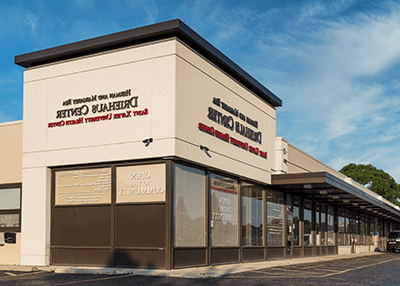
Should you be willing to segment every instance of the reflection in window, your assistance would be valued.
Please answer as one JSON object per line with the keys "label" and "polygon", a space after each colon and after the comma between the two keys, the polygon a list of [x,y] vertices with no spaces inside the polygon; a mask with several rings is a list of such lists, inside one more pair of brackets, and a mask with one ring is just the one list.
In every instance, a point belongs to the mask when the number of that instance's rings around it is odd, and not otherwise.
{"label": "reflection in window", "polygon": [[220,247],[227,246],[238,246],[238,184],[237,180],[221,176],[214,174],[210,174],[211,188],[210,192],[211,198],[211,242],[211,246],[216,246]]}
{"label": "reflection in window", "polygon": [[300,234],[299,230],[300,232],[300,198],[295,196],[293,196],[293,245],[295,246],[299,246],[300,244],[300,240],[299,238]]}
{"label": "reflection in window", "polygon": [[320,214],[320,203],[316,203],[316,245],[319,246],[320,246],[321,236],[321,231]]}
{"label": "reflection in window", "polygon": [[349,233],[353,236],[357,234],[357,226],[356,215],[354,213],[348,212],[349,224]]}
{"label": "reflection in window", "polygon": [[243,240],[243,246],[263,246],[263,209],[262,192],[262,188],[258,186],[250,184],[242,184],[242,218]]}
{"label": "reflection in window", "polygon": [[312,202],[309,200],[305,199],[304,202],[304,245],[307,246],[311,246],[315,244],[313,244],[312,233]]}
{"label": "reflection in window", "polygon": [[346,245],[346,234],[348,230],[347,230],[348,228],[346,216],[346,210],[338,208],[338,245],[341,246]]}
{"label": "reflection in window", "polygon": [[284,224],[284,197],[283,193],[271,190],[268,190],[267,195],[267,242],[268,246],[285,246],[283,230]]}
{"label": "reflection in window", "polygon": [[377,231],[380,237],[384,236],[383,235],[383,229],[382,222],[379,218],[378,220],[377,227]]}
{"label": "reflection in window", "polygon": [[0,227],[19,227],[19,214],[0,214]]}
{"label": "reflection in window", "polygon": [[328,206],[327,209],[327,240],[328,246],[332,246],[335,245],[334,230],[334,209],[332,206]]}
{"label": "reflection in window", "polygon": [[7,189],[0,189],[0,210],[9,210],[20,209],[20,188],[11,188]]}
{"label": "reflection in window", "polygon": [[7,228],[7,230],[0,229],[0,231],[20,231],[20,217],[21,213],[20,202],[21,188],[3,188],[2,189],[0,185],[0,228]]}
{"label": "reflection in window", "polygon": [[322,204],[321,205],[321,239],[321,246],[325,246],[326,244],[326,233],[327,229],[326,220],[326,205]]}
{"label": "reflection in window", "polygon": [[174,246],[179,247],[194,247],[205,246],[205,172],[197,169],[178,164],[175,164],[175,179],[174,183],[175,189],[173,201],[174,205]]}

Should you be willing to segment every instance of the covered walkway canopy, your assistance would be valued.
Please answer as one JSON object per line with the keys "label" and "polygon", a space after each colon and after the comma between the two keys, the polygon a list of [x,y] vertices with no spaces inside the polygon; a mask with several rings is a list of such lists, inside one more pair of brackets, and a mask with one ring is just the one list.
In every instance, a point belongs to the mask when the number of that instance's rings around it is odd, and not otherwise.
{"label": "covered walkway canopy", "polygon": [[280,174],[272,175],[272,185],[289,193],[295,195],[300,195],[308,199],[354,211],[358,213],[377,217],[389,222],[398,224],[400,221],[400,208],[377,194],[356,183],[349,178],[342,179],[335,176],[328,172],[312,172],[310,173]]}

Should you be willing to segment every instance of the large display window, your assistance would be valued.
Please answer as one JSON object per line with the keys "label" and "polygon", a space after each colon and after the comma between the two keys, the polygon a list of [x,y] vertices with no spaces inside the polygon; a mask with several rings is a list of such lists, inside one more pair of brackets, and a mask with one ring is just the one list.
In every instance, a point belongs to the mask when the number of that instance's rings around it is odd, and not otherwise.
{"label": "large display window", "polygon": [[348,230],[348,220],[346,217],[346,210],[339,208],[338,211],[338,245],[341,246],[346,245],[346,237]]}
{"label": "large display window", "polygon": [[179,164],[175,164],[174,171],[174,194],[173,198],[174,214],[174,247],[202,247],[206,245],[205,240],[206,217],[205,214],[205,172],[194,168]]}
{"label": "large display window", "polygon": [[335,245],[334,226],[334,209],[332,206],[328,206],[327,209],[327,245],[329,246],[333,246]]}
{"label": "large display window", "polygon": [[210,174],[211,216],[210,224],[211,230],[211,247],[234,247],[238,246],[238,181],[231,178],[226,177],[214,174]]}
{"label": "large display window", "polygon": [[320,203],[316,203],[315,209],[316,219],[316,246],[320,246],[321,244],[321,210]]}
{"label": "large display window", "polygon": [[295,196],[293,196],[293,245],[296,246],[300,246],[300,206],[301,202],[299,197]]}
{"label": "large display window", "polygon": [[312,217],[312,201],[305,199],[304,202],[304,245],[307,246],[311,246],[315,245],[312,235],[312,222],[313,224]]}
{"label": "large display window", "polygon": [[284,194],[280,192],[272,190],[268,190],[267,195],[267,244],[269,247],[278,246],[285,246],[284,229],[284,210],[285,206],[284,199]]}
{"label": "large display window", "polygon": [[325,246],[327,245],[326,238],[327,224],[326,217],[326,213],[327,207],[325,204],[321,204],[321,209],[320,213],[321,219],[320,223],[321,225],[321,246]]}
{"label": "large display window", "polygon": [[166,264],[166,252],[168,224],[166,224],[167,163],[158,161],[153,163],[128,165],[124,164],[71,169],[57,169],[53,171],[54,180],[53,191],[51,250],[51,264],[103,265],[147,267],[148,266],[164,268]]}
{"label": "large display window", "polygon": [[242,185],[242,229],[243,237],[242,246],[263,246],[263,212],[262,187],[256,185],[244,183]]}

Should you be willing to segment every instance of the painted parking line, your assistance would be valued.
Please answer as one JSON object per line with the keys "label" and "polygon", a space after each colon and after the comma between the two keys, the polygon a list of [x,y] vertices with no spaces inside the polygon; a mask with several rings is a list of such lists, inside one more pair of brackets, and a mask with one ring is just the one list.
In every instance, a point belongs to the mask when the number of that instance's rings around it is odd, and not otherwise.
{"label": "painted parking line", "polygon": [[[225,276],[225,278],[238,279],[248,278],[255,279],[268,279],[283,278],[287,278],[291,276],[295,276],[301,278],[320,278],[329,277],[342,274],[348,272],[353,271],[372,266],[374,266],[394,261],[399,261],[400,258],[395,259],[390,259],[370,264],[367,264],[355,267],[347,268],[349,267],[335,267],[334,269],[326,268],[326,265],[320,267],[316,266],[309,270],[305,270],[303,276],[298,274],[303,274],[300,269],[294,269],[289,266],[285,268],[272,268],[260,270],[249,271],[247,272],[261,274],[263,275],[235,276]],[[355,265],[358,263],[350,263]]]}
{"label": "painted parking line", "polygon": [[36,272],[31,272],[19,274],[17,274],[9,272],[3,272],[9,276],[1,276],[0,279],[11,279],[20,277],[24,276],[35,275],[45,273],[49,273],[53,271],[40,271]]}
{"label": "painted parking line", "polygon": [[131,277],[136,276],[136,274],[130,274],[126,275],[122,275],[107,277],[92,279],[84,279],[77,281],[73,281],[65,282],[57,284],[48,284],[51,285],[55,286],[58,285],[65,285],[78,284],[91,282],[109,280],[114,280],[122,278]]}
{"label": "painted parking line", "polygon": [[347,272],[356,270],[368,267],[377,265],[382,264],[393,261],[400,260],[399,258],[397,259],[391,259],[379,262],[372,264],[368,264],[353,268],[341,271],[335,273],[327,274],[320,277],[327,277],[342,274]]}

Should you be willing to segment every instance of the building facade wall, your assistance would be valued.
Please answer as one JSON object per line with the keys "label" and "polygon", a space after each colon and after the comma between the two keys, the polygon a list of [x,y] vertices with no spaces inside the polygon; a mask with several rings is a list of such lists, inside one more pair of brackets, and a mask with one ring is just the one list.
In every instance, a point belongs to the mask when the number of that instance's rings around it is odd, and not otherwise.
{"label": "building facade wall", "polygon": [[[3,186],[7,186],[10,184],[18,184],[22,182],[22,138],[23,126],[22,121],[15,121],[17,122],[4,123],[0,124],[0,193]],[[0,264],[16,265],[20,264],[21,244],[21,232],[16,232],[16,243],[5,243],[4,245],[0,245]],[[2,233],[1,228],[0,233]]]}
{"label": "building facade wall", "polygon": [[[22,202],[24,206],[22,236],[21,265],[46,265],[50,264],[52,168],[85,164],[94,164],[175,156],[187,160],[259,181],[270,182],[271,169],[274,156],[275,124],[275,109],[258,98],[224,73],[175,38],[159,41],[26,69],[24,75],[23,183],[25,187]],[[215,104],[215,98],[241,111],[236,116]],[[251,128],[252,133],[261,133],[258,139],[251,135],[245,136],[236,131],[236,122],[242,129]],[[219,130],[219,135],[205,131],[201,124]],[[221,120],[223,114],[231,117],[228,128]],[[209,107],[217,111],[220,115],[211,119]],[[208,155],[199,149],[201,144],[209,148]],[[150,138],[152,142],[145,144],[141,141]],[[234,137],[234,144],[225,136]],[[36,205],[45,206],[37,211]],[[224,139],[218,138],[224,133]]]}
{"label": "building facade wall", "polygon": [[[176,67],[177,72],[176,85],[176,154],[191,161],[255,180],[266,183],[271,183],[271,172],[275,156],[274,149],[275,143],[276,113],[275,109],[263,101],[184,44],[178,41],[176,46],[177,50]],[[244,136],[239,132],[247,128],[256,134],[257,139]],[[199,129],[199,123],[214,130],[213,134]],[[209,148],[209,156],[199,149],[200,144]],[[245,144],[244,148],[232,143],[238,141]],[[256,126],[249,124],[247,118],[257,122]],[[225,135],[224,139],[218,137],[219,132]],[[225,125],[223,117],[228,118]]]}
{"label": "building facade wall", "polygon": [[303,173],[318,172],[325,171],[330,173],[336,176],[342,178],[346,177],[342,174],[319,161],[310,155],[299,149],[292,144],[288,144],[288,173]]}
{"label": "building facade wall", "polygon": [[0,169],[0,184],[19,183],[22,181],[22,136],[23,128],[22,121],[17,121],[4,124],[0,124],[0,156],[1,160]]}
{"label": "building facade wall", "polygon": [[[175,80],[174,40],[153,43],[101,54],[24,70],[24,136],[23,159],[23,182],[26,187],[23,197],[23,232],[21,263],[27,265],[49,265],[49,260],[51,205],[51,167],[68,165],[85,164],[174,155],[175,112],[174,103]],[[104,109],[104,105],[108,106],[112,102],[131,100],[126,107],[125,103],[117,104],[113,111]],[[110,98],[112,93],[127,92],[128,96]],[[67,110],[77,108],[82,113],[74,116]],[[146,146],[142,141],[148,138],[153,138],[152,144]],[[96,94],[96,100],[83,102],[79,99],[91,98]],[[36,205],[46,206],[38,211]]]}

